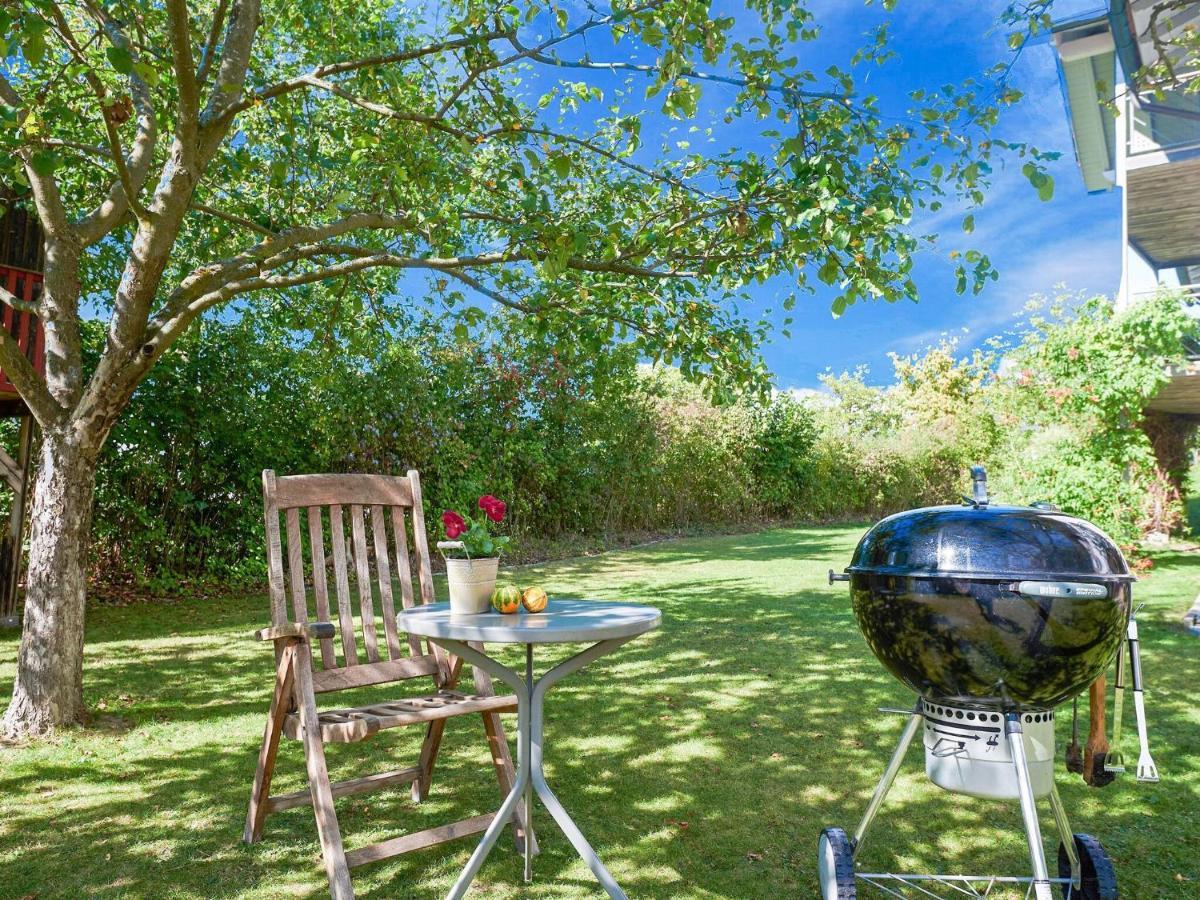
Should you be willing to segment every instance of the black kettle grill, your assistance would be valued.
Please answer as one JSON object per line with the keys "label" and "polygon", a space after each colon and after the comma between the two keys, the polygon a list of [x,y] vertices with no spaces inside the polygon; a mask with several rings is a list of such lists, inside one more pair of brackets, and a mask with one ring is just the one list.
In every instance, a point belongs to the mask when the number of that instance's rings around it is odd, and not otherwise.
{"label": "black kettle grill", "polygon": [[[829,573],[830,582],[849,581],[853,612],[872,652],[893,675],[919,695],[899,743],[852,839],[840,828],[825,828],[818,844],[818,872],[824,900],[847,900],[856,896],[856,883],[865,882],[897,896],[903,886],[928,894],[934,884],[973,896],[985,896],[996,884],[1021,883],[1036,900],[1051,900],[1051,885],[1059,886],[1065,898],[1116,898],[1116,877],[1108,854],[1092,836],[1072,833],[1054,782],[1054,708],[1087,688],[1114,661],[1129,628],[1132,575],[1117,545],[1098,528],[1051,505],[1007,506],[990,504],[983,467],[972,469],[973,491],[961,505],[915,509],[883,519],[862,537],[844,574]],[[928,777],[943,789],[980,798],[1016,799],[1020,802],[1032,866],[1032,876],[871,873],[856,869],[856,857],[918,731],[922,731]],[[1059,833],[1058,878],[1049,876],[1037,818],[1036,799],[1048,796]]]}
{"label": "black kettle grill", "polygon": [[1117,545],[1094,525],[1044,504],[1031,507],[993,506],[987,501],[985,473],[975,469],[974,496],[962,505],[926,508],[900,513],[880,521],[863,536],[847,569],[854,613],[872,651],[892,674],[923,697],[970,707],[1021,710],[1049,710],[1079,693],[1105,671],[1120,646],[1130,608],[1130,584],[1134,579]]}

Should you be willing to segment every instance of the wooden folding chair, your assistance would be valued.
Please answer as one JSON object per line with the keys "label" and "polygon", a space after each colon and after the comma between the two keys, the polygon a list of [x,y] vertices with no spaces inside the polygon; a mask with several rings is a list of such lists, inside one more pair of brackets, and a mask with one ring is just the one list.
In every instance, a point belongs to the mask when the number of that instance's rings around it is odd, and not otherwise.
{"label": "wooden folding chair", "polygon": [[[422,604],[433,602],[434,592],[418,474],[414,469],[404,477],[369,475],[311,475],[278,477],[270,469],[263,473],[267,552],[272,624],[254,636],[274,642],[276,659],[275,685],[253,785],[243,839],[250,843],[260,840],[266,815],[297,806],[312,805],[332,895],[336,898],[353,897],[349,868],[486,830],[494,814],[484,814],[345,852],[334,806],[334,799],[410,782],[414,802],[427,796],[447,718],[474,713],[481,714],[502,796],[508,794],[515,775],[499,713],[516,713],[515,697],[494,695],[489,675],[475,668],[473,695],[456,691],[462,660],[397,630],[392,573],[399,582],[401,604],[410,609],[414,602],[405,513],[410,518]],[[330,783],[323,745],[361,741],[386,728],[420,724],[427,728],[419,759],[412,767]],[[317,694],[425,677],[433,678],[433,693],[358,707],[317,711]],[[307,790],[270,796],[270,785],[281,734],[303,742],[309,785]],[[519,850],[527,833],[533,850],[536,846],[521,807],[512,822]],[[331,609],[325,541],[331,548],[336,609]],[[282,513],[286,529],[286,564],[291,611],[285,595],[284,557],[279,520]],[[306,542],[314,610],[310,611],[304,561]],[[354,581],[359,611],[352,609],[350,582]],[[350,544],[345,541],[348,515]]]}

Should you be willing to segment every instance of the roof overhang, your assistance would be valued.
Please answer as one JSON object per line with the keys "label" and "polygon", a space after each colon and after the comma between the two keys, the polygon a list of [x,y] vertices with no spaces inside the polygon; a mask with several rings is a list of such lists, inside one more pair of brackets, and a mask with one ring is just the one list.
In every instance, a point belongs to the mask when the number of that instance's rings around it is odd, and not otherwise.
{"label": "roof overhang", "polygon": [[1099,192],[1111,189],[1114,185],[1116,164],[1116,127],[1111,105],[1116,79],[1115,46],[1107,15],[1099,15],[1060,24],[1054,29],[1053,39],[1058,58],[1060,85],[1068,115],[1074,151],[1086,187],[1089,192]]}

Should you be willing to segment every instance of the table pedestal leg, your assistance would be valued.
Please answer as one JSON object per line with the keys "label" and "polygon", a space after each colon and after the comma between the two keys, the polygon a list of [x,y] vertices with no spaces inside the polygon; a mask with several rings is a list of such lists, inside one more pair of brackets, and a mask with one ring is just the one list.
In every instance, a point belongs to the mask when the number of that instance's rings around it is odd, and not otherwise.
{"label": "table pedestal leg", "polygon": [[[491,660],[472,648],[458,642],[445,641],[443,645],[453,653],[479,666],[490,674],[504,681],[514,689],[518,704],[518,761],[515,780],[511,789],[459,877],[447,896],[448,900],[460,900],[466,893],[471,883],[505,827],[512,817],[523,795],[527,794],[530,778],[529,762],[530,720],[530,692],[515,672]],[[527,870],[529,866],[531,842],[527,839],[524,843]],[[525,807],[528,816],[531,812],[527,802]]]}
{"label": "table pedestal leg", "polygon": [[[533,796],[532,779],[527,777],[525,782],[524,797],[524,808],[527,816],[526,827],[526,833],[532,833]],[[524,684],[528,686],[534,684],[533,669],[533,644],[526,644],[526,667]],[[528,883],[532,882],[532,859],[530,842],[526,841],[524,845],[524,881]],[[523,771],[528,774],[530,766],[527,757],[522,756],[519,761]],[[530,746],[530,735],[526,734],[526,749]]]}
{"label": "table pedestal leg", "polygon": [[[610,896],[616,900],[628,899],[549,787],[543,773],[544,719],[543,708],[546,694],[552,684],[633,639],[629,637],[602,641],[556,665],[534,683],[532,675],[532,645],[526,645],[526,676],[524,680],[514,671],[461,642],[448,639],[435,639],[438,644],[512,686],[518,701],[518,771],[514,785],[446,899],[462,898],[514,811],[519,800],[524,796],[527,810],[532,814],[532,794],[534,790],[572,845]],[[527,843],[525,858],[525,881],[532,879],[532,866]]]}

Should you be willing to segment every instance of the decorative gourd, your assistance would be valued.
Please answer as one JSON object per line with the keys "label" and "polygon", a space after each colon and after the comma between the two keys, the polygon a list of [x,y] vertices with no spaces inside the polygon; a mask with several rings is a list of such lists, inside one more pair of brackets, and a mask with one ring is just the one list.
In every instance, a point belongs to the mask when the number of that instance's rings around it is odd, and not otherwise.
{"label": "decorative gourd", "polygon": [[527,611],[531,613],[537,613],[545,610],[548,602],[548,597],[546,591],[540,587],[531,587],[524,590],[521,601]]}
{"label": "decorative gourd", "polygon": [[522,594],[516,586],[506,585],[495,588],[491,597],[491,603],[494,609],[501,613],[508,614],[516,613],[520,607],[522,600]]}

